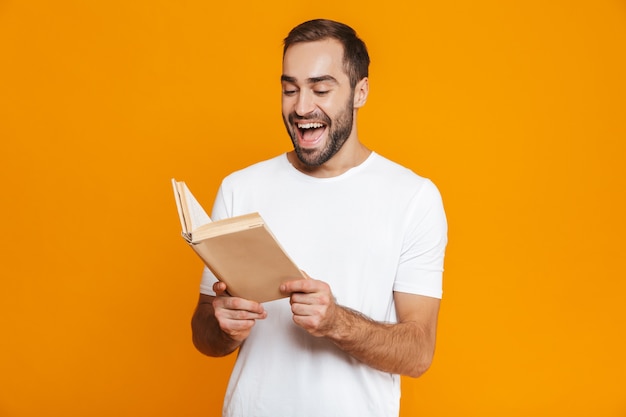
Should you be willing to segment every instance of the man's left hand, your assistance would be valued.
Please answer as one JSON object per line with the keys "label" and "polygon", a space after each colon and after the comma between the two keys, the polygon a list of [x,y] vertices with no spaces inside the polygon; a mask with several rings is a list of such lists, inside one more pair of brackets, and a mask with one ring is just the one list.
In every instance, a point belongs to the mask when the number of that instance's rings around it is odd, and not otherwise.
{"label": "man's left hand", "polygon": [[293,321],[298,325],[314,336],[320,337],[328,335],[333,330],[336,310],[340,308],[336,303],[334,297],[328,284],[322,281],[311,279],[305,274],[308,279],[302,279],[289,281],[281,284],[280,288],[281,292],[290,294],[291,309],[293,314]]}

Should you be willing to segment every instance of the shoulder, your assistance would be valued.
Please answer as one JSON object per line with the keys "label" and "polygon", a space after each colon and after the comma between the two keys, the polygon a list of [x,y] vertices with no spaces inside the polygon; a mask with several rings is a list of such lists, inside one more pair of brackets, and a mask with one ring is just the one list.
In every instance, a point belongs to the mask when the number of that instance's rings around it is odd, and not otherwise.
{"label": "shoulder", "polygon": [[431,180],[416,173],[412,170],[379,154],[375,154],[368,171],[372,179],[376,178],[398,191],[406,192],[412,195],[423,194],[433,196],[439,196],[439,190]]}
{"label": "shoulder", "polygon": [[284,167],[286,159],[285,155],[281,154],[270,159],[264,160],[239,170],[233,172],[224,178],[222,182],[223,186],[236,185],[241,185],[252,182],[265,181],[269,177],[274,177],[286,168]]}
{"label": "shoulder", "polygon": [[425,179],[410,169],[379,154],[375,153],[372,158],[371,169],[373,173],[389,178],[411,182],[420,182]]}

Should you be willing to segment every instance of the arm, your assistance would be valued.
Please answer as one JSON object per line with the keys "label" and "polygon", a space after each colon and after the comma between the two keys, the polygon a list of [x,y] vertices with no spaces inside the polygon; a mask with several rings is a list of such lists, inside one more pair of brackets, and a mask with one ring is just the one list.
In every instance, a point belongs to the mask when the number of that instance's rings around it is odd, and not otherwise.
{"label": "arm", "polygon": [[248,336],[257,319],[264,319],[267,315],[261,304],[256,302],[226,295],[226,284],[218,282],[212,286],[217,295],[213,296],[201,294],[195,311],[192,318],[192,336],[195,347],[202,353],[209,356],[224,356],[236,350]]}
{"label": "arm", "polygon": [[328,285],[322,281],[310,280],[285,282],[283,290],[292,293],[291,300],[294,322],[304,328],[312,335],[329,339],[341,349],[371,367],[387,372],[417,377],[424,373],[429,368],[434,354],[437,321],[440,299],[404,293],[394,293],[398,322],[394,324],[376,322],[355,311],[336,304]]}

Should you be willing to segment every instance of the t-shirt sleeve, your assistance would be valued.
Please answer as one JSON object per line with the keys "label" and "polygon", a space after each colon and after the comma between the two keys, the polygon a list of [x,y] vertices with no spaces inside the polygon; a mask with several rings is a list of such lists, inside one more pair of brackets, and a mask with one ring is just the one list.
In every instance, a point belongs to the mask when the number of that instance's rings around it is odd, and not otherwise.
{"label": "t-shirt sleeve", "polygon": [[434,184],[430,180],[426,180],[416,194],[411,203],[408,217],[406,223],[406,233],[396,277],[394,284],[394,291],[441,298],[443,293],[442,281],[444,256],[447,243],[447,222],[440,193]]}
{"label": "t-shirt sleeve", "polygon": [[218,281],[211,271],[205,266],[203,270],[200,286],[200,293],[206,295],[216,295],[212,288],[213,284]]}

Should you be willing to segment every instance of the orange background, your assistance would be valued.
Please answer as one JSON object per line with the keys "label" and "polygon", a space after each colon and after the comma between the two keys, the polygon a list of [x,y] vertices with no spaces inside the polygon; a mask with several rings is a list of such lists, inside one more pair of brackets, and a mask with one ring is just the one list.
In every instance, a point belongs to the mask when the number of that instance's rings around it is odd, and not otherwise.
{"label": "orange background", "polygon": [[201,263],[182,241],[169,178],[184,179],[208,208],[223,175],[290,148],[279,113],[281,41],[291,27],[306,19],[323,16],[353,24],[368,44],[372,58],[369,104],[360,113],[360,134],[366,145],[434,180],[444,196],[450,229],[437,355],[432,369],[419,380],[404,379],[402,416],[626,416],[626,331],[624,247],[626,202],[626,4],[622,1],[378,1],[258,2],[156,1],[20,1],[0,0],[0,170],[2,176],[0,295],[0,416],[218,416],[232,359],[203,358],[191,345],[189,320],[197,298]]}

